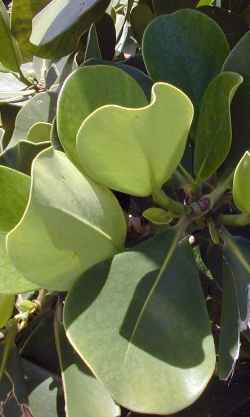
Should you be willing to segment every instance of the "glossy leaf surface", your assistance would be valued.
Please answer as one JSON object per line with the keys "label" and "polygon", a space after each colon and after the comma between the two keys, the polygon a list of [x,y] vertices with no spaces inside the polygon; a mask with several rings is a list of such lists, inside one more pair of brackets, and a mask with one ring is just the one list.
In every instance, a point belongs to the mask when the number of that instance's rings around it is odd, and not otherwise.
{"label": "glossy leaf surface", "polygon": [[73,349],[66,337],[63,325],[57,322],[55,326],[55,331],[57,347],[61,370],[65,397],[66,413],[67,417],[78,417],[82,415],[85,417],[116,417],[120,416],[120,411],[119,406],[116,405],[102,383],[98,381],[87,366]]}
{"label": "glossy leaf surface", "polygon": [[72,161],[78,161],[78,157],[76,149],[76,135],[83,121],[95,110],[103,105],[112,104],[120,105],[130,107],[140,107],[147,104],[146,98],[142,90],[135,80],[120,69],[105,65],[91,66],[78,69],[68,78],[63,87],[59,98],[57,114],[57,125],[60,140],[65,150]]}
{"label": "glossy leaf surface", "polygon": [[240,161],[235,171],[233,183],[233,195],[234,201],[237,207],[243,212],[250,213],[250,152],[246,152]]}
{"label": "glossy leaf surface", "polygon": [[172,414],[186,407],[196,400],[205,388],[214,370],[215,358],[213,339],[210,332],[209,322],[196,268],[190,247],[181,244],[176,250],[176,235],[169,231],[169,233],[158,235],[127,252],[115,256],[113,261],[99,264],[87,272],[84,277],[75,284],[66,301],[64,321],[69,339],[77,351],[110,391],[115,401],[129,409],[152,414]]}
{"label": "glossy leaf surface", "polygon": [[60,290],[68,290],[73,283],[84,271],[97,262],[110,257],[116,252],[122,250],[125,238],[126,228],[123,212],[113,194],[108,190],[101,187],[82,175],[67,158],[65,154],[59,151],[54,151],[50,148],[38,154],[32,166],[32,182],[29,202],[24,215],[17,227],[8,234],[8,251],[14,264],[23,274],[28,279],[44,288]]}
{"label": "glossy leaf surface", "polygon": [[193,107],[191,102],[185,94],[173,86],[163,83],[156,83],[153,88],[151,105],[138,109],[134,109],[117,106],[105,106],[97,110],[82,123],[77,135],[77,148],[82,170],[96,181],[112,189],[137,196],[147,196],[159,188],[171,177],[182,157],[186,143],[193,116]]}
{"label": "glossy leaf surface", "polygon": [[209,85],[202,99],[195,137],[194,169],[196,176],[196,181],[199,183],[207,179],[215,172],[225,159],[230,150],[232,139],[231,117],[230,108],[231,102],[239,86],[243,82],[243,78],[238,73],[223,72],[213,79]]}
{"label": "glossy leaf surface", "polygon": [[148,26],[145,32],[143,42],[143,54],[145,63],[148,71],[154,81],[165,81],[175,85],[189,95],[195,106],[198,106],[205,90],[209,83],[220,71],[226,57],[229,51],[229,47],[225,36],[220,28],[214,21],[198,11],[192,10],[182,10],[172,14],[158,17]]}
{"label": "glossy leaf surface", "polygon": [[[42,46],[47,45],[48,48],[50,44],[58,41],[59,48],[63,48],[61,56],[66,55],[77,46],[77,41],[80,38],[81,34],[87,30],[92,22],[98,20],[104,13],[109,3],[109,0],[88,0],[83,2],[79,0],[73,2],[70,0],[53,0],[40,12],[35,17],[33,20],[31,37],[30,39],[31,43],[37,46]],[[63,41],[60,45],[60,40],[65,41],[67,38],[68,45],[63,45]]]}

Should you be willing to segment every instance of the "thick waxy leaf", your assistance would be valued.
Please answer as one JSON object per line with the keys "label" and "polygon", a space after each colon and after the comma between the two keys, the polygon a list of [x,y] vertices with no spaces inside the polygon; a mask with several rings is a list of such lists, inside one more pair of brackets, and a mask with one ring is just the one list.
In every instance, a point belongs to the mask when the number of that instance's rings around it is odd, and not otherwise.
{"label": "thick waxy leaf", "polygon": [[97,265],[86,273],[83,279],[77,282],[67,297],[64,320],[69,339],[80,355],[91,367],[98,378],[102,380],[118,403],[131,410],[153,414],[172,414],[186,407],[196,400],[205,388],[213,372],[215,364],[215,352],[209,325],[209,321],[195,263],[190,248],[185,244],[175,249],[177,237],[171,230],[166,234],[157,236],[122,254],[115,256],[112,262],[106,262]]}
{"label": "thick waxy leaf", "polygon": [[59,290],[66,290],[70,288],[75,279],[79,277],[84,271],[94,264],[111,256],[123,248],[126,232],[126,226],[123,213],[113,194],[108,190],[94,183],[89,179],[83,176],[68,159],[65,154],[59,151],[54,151],[50,148],[40,153],[32,165],[32,181],[30,198],[25,214],[15,229],[9,233],[7,246],[9,254],[14,264],[23,274],[28,279],[44,288]]}
{"label": "thick waxy leaf", "polygon": [[192,10],[182,10],[173,14],[158,17],[148,26],[145,32],[143,42],[143,50],[144,60],[148,71],[154,81],[165,81],[175,85],[187,93],[197,107],[198,106],[206,88],[209,83],[220,71],[226,57],[229,51],[229,47],[224,34],[220,28],[214,21],[198,11]]}
{"label": "thick waxy leaf", "polygon": [[220,74],[211,81],[202,99],[195,137],[194,169],[196,176],[196,181],[199,183],[207,179],[215,172],[225,159],[230,150],[232,139],[232,133],[230,107],[233,97],[239,86],[244,80],[238,73],[225,72]]}
{"label": "thick waxy leaf", "polygon": [[56,53],[55,46],[58,46],[57,56],[65,56],[75,49],[81,34],[89,28],[90,24],[99,19],[104,13],[110,1],[111,0],[88,0],[83,2],[80,0],[76,0],[73,2],[70,0],[52,0],[44,9],[35,16],[32,23],[31,43],[37,46],[44,46],[46,45],[49,50],[52,42],[53,42],[53,49]]}
{"label": "thick waxy leaf", "polygon": [[14,307],[15,297],[14,295],[8,295],[0,294],[0,328],[1,328],[6,325],[7,321],[11,318],[13,311]]}
{"label": "thick waxy leaf", "polygon": [[51,92],[37,94],[29,101],[25,105],[19,112],[16,119],[15,128],[10,142],[8,147],[12,147],[21,140],[27,139],[26,138],[29,130],[35,123],[40,122],[51,123],[55,115],[56,98],[56,94]]}
{"label": "thick waxy leaf", "polygon": [[30,188],[30,177],[20,172],[14,170],[5,166],[0,166],[0,188],[1,192],[0,207],[0,232],[7,232],[11,230],[19,221],[23,214],[28,201],[29,192]]}
{"label": "thick waxy leaf", "polygon": [[30,128],[27,134],[27,140],[36,143],[42,142],[46,142],[50,141],[50,139],[52,124],[43,122],[37,122]]}
{"label": "thick waxy leaf", "polygon": [[222,310],[220,324],[221,332],[220,330],[219,349],[218,374],[220,379],[225,380],[229,378],[233,371],[240,352],[240,328],[239,307],[237,298],[235,278],[232,271],[227,263],[223,259],[223,293]]}
{"label": "thick waxy leaf", "polygon": [[234,201],[237,207],[243,212],[250,213],[250,152],[246,152],[240,161],[235,171],[233,183],[233,195]]}
{"label": "thick waxy leaf", "polygon": [[193,116],[193,107],[191,102],[185,94],[170,84],[158,83],[153,86],[151,105],[138,109],[134,109],[116,106],[105,106],[97,110],[83,122],[77,135],[77,148],[82,170],[94,180],[115,190],[138,196],[147,196],[162,186],[171,176],[182,158]]}
{"label": "thick waxy leaf", "polygon": [[20,72],[21,60],[20,52],[18,49],[17,43],[12,35],[10,30],[10,26],[9,17],[6,9],[4,3],[0,0],[0,39],[1,43],[0,58],[0,64],[11,71],[19,73]]}
{"label": "thick waxy leaf", "polygon": [[36,144],[26,141],[19,141],[17,144],[5,150],[0,156],[0,165],[8,166],[9,167],[22,172],[29,175],[31,170],[31,165],[35,156],[43,150],[50,146],[52,144],[49,142],[45,142]]}
{"label": "thick waxy leaf", "polygon": [[96,27],[97,26],[93,23],[90,28],[89,31],[88,35],[86,48],[85,53],[84,62],[91,58],[102,59],[102,56],[99,44],[99,42]]}
{"label": "thick waxy leaf", "polygon": [[73,162],[78,162],[78,156],[76,150],[76,135],[84,119],[99,107],[108,104],[113,104],[131,107],[139,107],[147,104],[147,100],[142,90],[135,80],[120,69],[104,65],[100,65],[81,68],[74,72],[66,81],[63,87],[58,101],[57,122],[58,131],[60,140],[65,150]]}
{"label": "thick waxy leaf", "polygon": [[250,46],[250,30],[244,36],[232,50],[224,64],[223,71],[234,71],[242,75],[244,79],[243,83],[240,87],[233,101],[231,110],[232,118],[233,138],[230,152],[225,162],[222,167],[222,173],[226,175],[231,173],[238,163],[239,159],[243,156],[244,152],[248,150],[250,146],[249,134],[250,128],[249,108],[250,106],[250,56],[248,53]]}
{"label": "thick waxy leaf", "polygon": [[5,241],[6,235],[0,232],[0,293],[5,294],[13,294],[24,293],[28,291],[34,290],[38,288],[35,284],[30,282],[24,278],[22,274],[16,270],[9,257],[6,250],[6,243]]}
{"label": "thick waxy leaf", "polygon": [[115,404],[110,395],[102,383],[98,381],[82,360],[73,349],[66,337],[63,325],[57,322],[55,326],[55,331],[57,347],[61,370],[64,390],[66,411],[67,417],[78,417],[82,415],[85,417],[116,417],[120,416],[120,408]]}

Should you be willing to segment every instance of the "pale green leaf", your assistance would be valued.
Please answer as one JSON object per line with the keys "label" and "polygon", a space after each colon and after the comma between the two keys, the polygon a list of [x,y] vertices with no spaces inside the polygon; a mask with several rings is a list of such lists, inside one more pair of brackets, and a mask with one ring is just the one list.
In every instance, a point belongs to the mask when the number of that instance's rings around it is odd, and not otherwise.
{"label": "pale green leaf", "polygon": [[193,116],[193,105],[187,96],[175,87],[164,83],[156,83],[153,88],[151,104],[143,108],[135,109],[109,105],[96,110],[82,124],[77,135],[77,150],[82,170],[94,180],[112,189],[137,196],[148,196],[155,190],[159,189],[172,175],[181,159],[184,151]]}
{"label": "pale green leaf", "polygon": [[195,136],[194,170],[196,175],[196,181],[199,183],[205,180],[215,173],[227,156],[230,150],[232,139],[231,115],[230,108],[232,100],[238,88],[243,81],[243,79],[239,74],[231,72],[222,72],[211,81],[202,99]]}
{"label": "pale green leaf", "polygon": [[250,152],[246,152],[238,164],[234,174],[233,187],[233,198],[236,205],[241,211],[250,214]]}
{"label": "pale green leaf", "polygon": [[122,70],[117,68],[105,65],[100,65],[81,68],[75,71],[65,82],[58,100],[57,117],[57,127],[60,140],[66,152],[71,160],[79,165],[79,160],[76,149],[76,135],[82,123],[93,111],[102,106],[108,104],[113,104],[131,107],[140,107],[147,104],[147,100],[142,90],[136,81]]}

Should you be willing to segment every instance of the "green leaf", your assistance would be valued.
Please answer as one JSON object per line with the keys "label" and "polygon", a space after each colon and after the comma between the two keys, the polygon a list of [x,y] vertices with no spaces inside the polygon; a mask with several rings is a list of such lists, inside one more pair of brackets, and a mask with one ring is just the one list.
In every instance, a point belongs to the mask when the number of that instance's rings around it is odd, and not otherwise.
{"label": "green leaf", "polygon": [[0,41],[1,45],[0,56],[0,64],[4,66],[4,67],[9,70],[20,74],[21,58],[20,52],[18,46],[14,38],[11,33],[10,29],[10,25],[9,16],[5,7],[4,3],[0,0]]}
{"label": "green leaf", "polygon": [[12,0],[11,13],[11,30],[13,34],[18,42],[23,55],[25,61],[30,61],[36,53],[38,49],[30,43],[29,39],[31,34],[32,28],[32,20],[37,13],[51,1],[49,0]]}
{"label": "green leaf", "polygon": [[147,104],[146,98],[142,90],[135,80],[120,69],[105,65],[98,65],[81,68],[75,71],[65,82],[58,100],[57,117],[57,123],[59,138],[66,152],[71,160],[79,165],[78,155],[76,149],[76,135],[83,121],[95,110],[99,107],[109,104],[113,104],[131,107],[139,107]]}
{"label": "green leaf", "polygon": [[88,271],[82,279],[77,281],[67,298],[64,313],[64,321],[68,336],[73,346],[111,393],[115,401],[130,410],[135,410],[140,413],[159,414],[172,414],[192,404],[201,394],[213,373],[215,364],[215,351],[206,308],[191,248],[186,244],[176,246],[180,229],[177,235],[170,230],[168,233],[155,236],[130,250],[114,257],[113,261],[99,264]]}
{"label": "green leaf", "polygon": [[145,32],[143,40],[143,54],[145,63],[148,71],[154,81],[165,81],[176,86],[184,91],[190,97],[194,104],[198,107],[205,90],[212,79],[219,73],[229,51],[229,46],[224,34],[220,28],[214,21],[203,14],[195,10],[181,10],[172,14],[158,17],[148,26]]}
{"label": "green leaf", "polygon": [[17,144],[5,150],[0,156],[0,164],[22,172],[26,174],[30,175],[31,169],[31,165],[36,155],[46,148],[52,144],[49,142],[37,143],[33,143],[26,141],[19,141]]}
{"label": "green leaf", "polygon": [[196,7],[200,7],[213,5],[211,4],[214,3],[214,0],[200,0],[197,5]]}
{"label": "green leaf", "polygon": [[154,15],[149,5],[142,3],[141,3],[134,7],[133,9],[130,16],[130,20],[133,31],[137,40],[141,43],[143,36],[145,30],[147,26],[151,21],[154,17]]}
{"label": "green leaf", "polygon": [[19,221],[22,216],[28,201],[30,186],[30,177],[20,172],[14,170],[10,168],[0,165],[0,187],[1,191],[0,210],[0,232],[7,232],[11,230]]}
{"label": "green leaf", "polygon": [[0,293],[5,294],[13,294],[24,293],[28,291],[35,290],[39,287],[38,286],[26,280],[22,274],[16,270],[9,257],[6,250],[6,235],[0,232]]}
{"label": "green leaf", "polygon": [[222,174],[226,176],[230,174],[235,168],[237,165],[239,160],[250,147],[249,137],[250,127],[249,109],[250,105],[250,57],[248,53],[250,46],[250,32],[249,30],[232,50],[227,58],[223,67],[223,71],[234,71],[242,75],[244,79],[243,83],[240,87],[234,100],[233,100],[231,112],[232,116],[233,138],[230,152],[225,162],[222,167]]}
{"label": "green leaf", "polygon": [[172,221],[173,217],[170,213],[165,210],[161,208],[149,208],[143,212],[143,217],[144,217],[148,220],[154,224],[160,225],[164,224],[168,224]]}
{"label": "green leaf", "polygon": [[250,152],[246,152],[240,161],[236,169],[234,174],[233,187],[233,198],[236,205],[241,211],[250,214]]}
{"label": "green leaf", "polygon": [[67,417],[78,417],[82,415],[85,417],[116,417],[120,416],[120,408],[115,404],[110,395],[102,383],[97,380],[90,370],[73,349],[66,337],[64,328],[62,324],[58,322],[55,325],[55,334],[57,346],[57,350],[59,358],[62,375]]}
{"label": "green leaf", "polygon": [[250,241],[244,238],[238,238],[231,236],[228,232],[223,233],[225,243],[224,254],[224,260],[223,269],[224,281],[223,300],[221,326],[220,345],[220,356],[218,366],[219,375],[221,379],[228,379],[234,369],[236,361],[239,357],[240,345],[240,332],[249,329],[250,315],[250,306],[249,302],[250,286]]}
{"label": "green leaf", "polygon": [[10,295],[0,294],[0,328],[4,327],[10,318],[11,318],[14,308],[15,299],[15,295]]}
{"label": "green leaf", "polygon": [[97,31],[96,26],[93,22],[89,30],[86,48],[85,53],[84,61],[85,61],[91,58],[102,59],[102,56],[99,43]]}
{"label": "green leaf", "polygon": [[30,409],[32,414],[27,414],[27,417],[62,417],[64,414],[64,401],[60,383],[59,377],[34,363],[23,358],[21,363],[25,379],[26,386]]}
{"label": "green leaf", "polygon": [[33,125],[30,128],[27,134],[27,140],[36,143],[42,142],[46,142],[50,141],[50,137],[52,125],[51,123],[39,122],[38,122]]}
{"label": "green leaf", "polygon": [[250,313],[249,297],[250,285],[250,241],[244,238],[235,237],[227,233],[225,241],[225,253],[224,255],[234,277],[235,282],[235,286],[236,292],[241,323],[241,330],[244,330],[249,327]]}
{"label": "green leaf", "polygon": [[29,130],[35,123],[40,122],[51,123],[55,117],[56,105],[56,94],[51,92],[46,92],[37,94],[22,107],[17,116],[15,124],[15,128],[10,142],[9,147],[13,146],[21,140],[26,139]]}
{"label": "green leaf", "polygon": [[20,102],[24,96],[31,93],[29,92],[33,90],[24,91],[27,87],[27,85],[22,82],[11,73],[0,73],[0,104],[8,102],[17,101],[19,98]]}
{"label": "green leaf", "polygon": [[238,74],[230,72],[223,72],[211,81],[202,99],[195,136],[194,170],[196,175],[196,182],[200,183],[213,175],[229,153],[232,141],[232,133],[230,107],[233,98],[239,86],[243,81],[243,78]]}
{"label": "green leaf", "polygon": [[193,105],[187,96],[170,84],[158,83],[153,86],[151,105],[138,109],[134,109],[110,105],[98,109],[83,122],[77,134],[77,148],[82,170],[94,180],[112,189],[137,196],[148,196],[155,190],[159,189],[172,175],[181,159],[184,151],[193,116]]}
{"label": "green leaf", "polygon": [[108,190],[94,183],[88,178],[83,176],[75,166],[69,161],[64,153],[49,148],[39,154],[35,159],[32,166],[32,179],[30,199],[24,215],[16,228],[9,233],[7,244],[8,252],[15,266],[28,279],[44,288],[55,290],[68,290],[76,279],[87,269],[96,263],[110,257],[115,253],[123,248],[126,232],[126,226],[123,212],[113,194]]}
{"label": "green leaf", "polygon": [[98,20],[104,13],[110,1],[111,0],[90,0],[82,2],[81,0],[77,0],[73,2],[70,0],[53,0],[42,10],[34,17],[32,24],[32,31],[30,39],[31,43],[38,47],[46,46],[46,50],[44,47],[39,53],[40,56],[51,55],[53,54],[55,59],[64,56],[70,53],[76,48],[82,33],[89,29],[90,24]]}
{"label": "green leaf", "polygon": [[222,308],[220,324],[221,332],[220,330],[219,347],[218,375],[221,380],[227,380],[233,372],[235,367],[236,362],[239,356],[240,348],[240,331],[239,308],[235,287],[235,280],[233,272],[224,260],[223,263],[223,291]]}

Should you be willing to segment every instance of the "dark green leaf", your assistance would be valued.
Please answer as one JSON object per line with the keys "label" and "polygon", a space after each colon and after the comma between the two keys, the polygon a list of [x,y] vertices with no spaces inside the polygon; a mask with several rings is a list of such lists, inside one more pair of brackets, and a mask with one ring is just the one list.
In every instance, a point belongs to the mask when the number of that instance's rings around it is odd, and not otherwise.
{"label": "dark green leaf", "polygon": [[154,20],[147,28],[144,35],[143,44],[143,52],[145,63],[149,73],[154,81],[165,81],[175,85],[187,93],[197,107],[198,106],[206,88],[211,80],[219,73],[226,57],[229,51],[229,46],[224,34],[218,25],[214,21],[198,11],[192,10],[182,10],[173,14],[159,17]]}
{"label": "dark green leaf", "polygon": [[154,15],[152,12],[151,8],[146,4],[139,4],[138,6],[134,7],[134,8],[131,13],[130,20],[133,31],[138,42],[141,43],[144,32],[147,26],[154,17]]}
{"label": "dark green leaf", "polygon": [[153,5],[154,9],[157,14],[162,14],[171,13],[179,9],[195,7],[197,5],[198,1],[199,0],[152,0]]}
{"label": "dark green leaf", "polygon": [[244,80],[239,74],[227,72],[223,72],[213,79],[210,83],[202,99],[195,136],[194,170],[196,175],[196,181],[199,183],[205,180],[215,173],[218,168],[226,158],[230,150],[232,139],[231,114],[230,111],[231,102],[239,86]]}
{"label": "dark green leaf", "polygon": [[220,330],[219,348],[218,377],[223,380],[228,380],[234,370],[237,359],[238,360],[240,349],[240,329],[239,306],[235,287],[236,285],[234,273],[224,259],[223,262],[223,296],[221,317],[220,324],[221,332]]}
{"label": "dark green leaf", "polygon": [[250,99],[250,56],[248,53],[250,46],[250,32],[249,30],[233,49],[226,60],[222,70],[227,71],[234,71],[242,75],[244,79],[243,83],[240,87],[232,103],[232,110],[231,108],[233,135],[232,146],[229,154],[224,164],[223,163],[221,174],[228,175],[233,171],[241,157],[243,156],[244,152],[248,150],[250,146],[249,134],[250,130],[250,119],[249,115]]}
{"label": "dark green leaf", "polygon": [[99,44],[99,42],[96,27],[97,26],[93,23],[90,28],[88,35],[87,43],[86,48],[84,60],[85,61],[92,58],[97,59],[102,59],[102,56]]}
{"label": "dark green leaf", "polygon": [[20,72],[20,68],[22,61],[21,55],[17,44],[15,39],[12,35],[10,29],[10,25],[9,16],[5,7],[4,3],[0,0],[0,39],[1,43],[0,56],[0,64],[9,70],[18,73]]}

